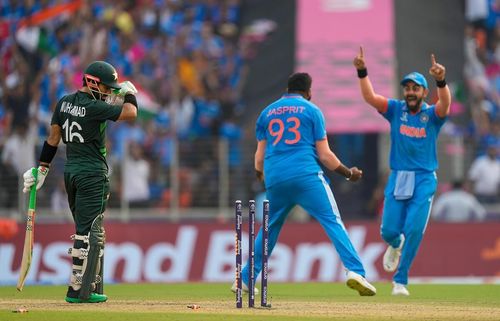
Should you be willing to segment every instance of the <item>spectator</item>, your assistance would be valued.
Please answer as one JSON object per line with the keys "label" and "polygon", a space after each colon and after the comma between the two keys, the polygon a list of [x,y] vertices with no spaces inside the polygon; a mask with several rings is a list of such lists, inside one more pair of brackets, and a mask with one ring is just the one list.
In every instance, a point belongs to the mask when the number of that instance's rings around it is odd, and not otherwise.
{"label": "spectator", "polygon": [[478,145],[477,156],[484,155],[487,153],[488,146],[493,145],[500,146],[500,117],[497,121],[492,123],[490,132],[483,136],[481,138]]}
{"label": "spectator", "polygon": [[488,4],[488,0],[466,0],[466,8],[465,12],[466,20],[470,23],[477,29],[482,30],[486,30],[486,20],[488,16],[489,10]]}
{"label": "spectator", "polygon": [[25,168],[29,168],[35,166],[35,147],[37,130],[36,126],[32,125],[28,128],[28,123],[23,123],[16,126],[13,133],[13,134],[7,138],[2,154],[2,162],[1,179],[5,188],[6,196],[5,207],[12,209],[17,207],[18,195],[21,184],[21,178]]}
{"label": "spectator", "polygon": [[[179,187],[178,194],[178,206],[181,208],[186,208],[192,206],[193,196],[191,182],[191,177],[192,173],[188,169],[184,168],[180,168],[178,172]],[[174,194],[171,187],[170,189],[165,189],[162,193],[160,201],[158,205],[161,208],[166,208],[172,206]]]}
{"label": "spectator", "polygon": [[33,124],[29,125],[25,122],[16,126],[12,135],[7,140],[4,147],[2,155],[2,161],[4,166],[11,167],[16,174],[19,175],[23,174],[26,168],[33,167],[35,163],[35,147],[37,135],[37,127]]}
{"label": "spectator", "polygon": [[10,126],[11,132],[16,127],[21,125],[29,119],[29,112],[30,100],[29,87],[26,80],[20,73],[12,73],[6,77],[5,84],[5,105],[10,122]]}
{"label": "spectator", "polygon": [[136,143],[131,143],[129,146],[129,151],[130,157],[126,157],[124,161],[123,172],[123,198],[128,201],[131,207],[145,207],[149,206],[149,199],[150,195],[149,188],[150,166],[149,162],[144,159],[142,149],[140,145]]}
{"label": "spectator", "polygon": [[481,221],[485,219],[486,215],[486,211],[482,205],[478,201],[474,195],[466,191],[464,187],[464,183],[461,181],[455,181],[451,190],[446,192],[438,197],[433,207],[432,216],[434,220],[450,222],[454,223],[472,221]]}
{"label": "spectator", "polygon": [[480,156],[474,160],[469,171],[469,178],[473,183],[473,192],[481,203],[493,203],[498,201],[500,180],[500,161],[498,157],[498,146],[490,144],[487,149],[487,154],[483,156]]}

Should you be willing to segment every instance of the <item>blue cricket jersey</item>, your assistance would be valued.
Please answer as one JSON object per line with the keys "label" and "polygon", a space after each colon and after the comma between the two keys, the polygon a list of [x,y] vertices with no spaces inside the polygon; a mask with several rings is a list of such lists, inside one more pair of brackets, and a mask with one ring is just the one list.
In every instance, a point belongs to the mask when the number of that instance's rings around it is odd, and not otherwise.
{"label": "blue cricket jersey", "polygon": [[430,105],[423,103],[420,111],[415,114],[410,113],[404,100],[389,99],[387,111],[381,114],[390,122],[391,129],[390,131],[391,139],[390,162],[390,168],[393,170],[426,171],[431,172],[437,170],[438,166],[437,153],[437,139],[439,132],[447,117],[441,118],[436,114],[435,105]]}
{"label": "blue cricket jersey", "polygon": [[268,106],[262,111],[256,123],[256,137],[258,141],[266,140],[266,147],[264,165],[265,184],[267,188],[275,184],[298,176],[316,174],[321,171],[315,145],[316,141],[324,139],[326,135],[324,116],[318,107],[298,94],[286,94]]}

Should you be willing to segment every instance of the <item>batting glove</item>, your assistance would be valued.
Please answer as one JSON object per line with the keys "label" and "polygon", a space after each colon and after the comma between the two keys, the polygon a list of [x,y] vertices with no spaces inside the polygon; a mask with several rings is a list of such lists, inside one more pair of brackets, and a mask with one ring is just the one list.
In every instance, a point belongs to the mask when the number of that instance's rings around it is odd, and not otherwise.
{"label": "batting glove", "polygon": [[[30,169],[26,171],[23,175],[24,183],[23,193],[25,193],[29,192],[31,188],[34,184],[35,182],[35,178],[33,175],[32,170],[35,168],[30,168]],[[49,171],[49,168],[44,166],[39,166],[37,169],[38,172],[37,177],[37,182],[36,189],[39,190],[43,184],[46,177]]]}
{"label": "batting glove", "polygon": [[127,94],[132,94],[134,95],[138,93],[137,89],[136,88],[131,81],[125,81],[119,84],[120,87],[121,88],[114,93],[119,96],[124,96]]}

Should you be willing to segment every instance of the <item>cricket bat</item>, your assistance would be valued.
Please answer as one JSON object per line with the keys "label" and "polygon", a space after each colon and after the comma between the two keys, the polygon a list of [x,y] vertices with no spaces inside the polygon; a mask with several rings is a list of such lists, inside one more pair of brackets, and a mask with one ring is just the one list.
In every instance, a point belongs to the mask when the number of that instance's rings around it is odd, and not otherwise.
{"label": "cricket bat", "polygon": [[22,292],[24,285],[25,281],[29,272],[30,267],[32,260],[33,249],[34,241],[34,231],[36,200],[36,194],[37,176],[38,172],[37,168],[33,168],[32,173],[35,178],[35,181],[30,191],[29,202],[29,207],[27,215],[27,219],[25,236],[23,252],[22,259],[19,276],[17,284],[17,290]]}

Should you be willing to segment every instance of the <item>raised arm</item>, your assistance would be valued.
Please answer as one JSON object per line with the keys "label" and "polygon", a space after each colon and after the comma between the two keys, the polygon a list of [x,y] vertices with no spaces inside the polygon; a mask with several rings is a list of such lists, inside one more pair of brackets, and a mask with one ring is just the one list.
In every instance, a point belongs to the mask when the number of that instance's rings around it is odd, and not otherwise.
{"label": "raised arm", "polygon": [[[126,102],[123,104],[123,108],[118,119],[119,121],[128,120],[132,120],[136,119],[137,115],[137,109],[138,109],[134,103],[135,102]],[[132,96],[134,95],[129,95]]]}
{"label": "raised arm", "polygon": [[374,89],[368,76],[367,71],[366,64],[364,58],[363,48],[360,45],[360,50],[358,54],[354,59],[353,63],[357,70],[361,92],[364,100],[369,104],[375,108],[380,112],[385,112],[387,109],[387,105],[388,101],[386,97],[375,93]]}
{"label": "raised arm", "polygon": [[124,97],[124,101],[121,113],[118,119],[120,121],[125,120],[133,120],[137,118],[138,112],[138,105],[137,100],[135,96],[138,92],[136,88],[131,81],[126,81],[119,84],[121,88],[116,95]]}
{"label": "raised arm", "polygon": [[434,54],[431,54],[431,67],[429,73],[433,76],[436,81],[437,88],[438,100],[436,104],[436,112],[439,117],[443,118],[447,116],[450,112],[451,98],[451,94],[449,88],[446,83],[445,76],[446,70],[444,66],[436,62]]}
{"label": "raised arm", "polygon": [[318,157],[321,163],[327,168],[332,171],[334,171],[345,177],[346,179],[354,182],[360,179],[362,175],[362,171],[355,167],[349,168],[342,164],[336,155],[331,151],[327,138],[325,136],[324,140],[316,141],[316,148]]}

